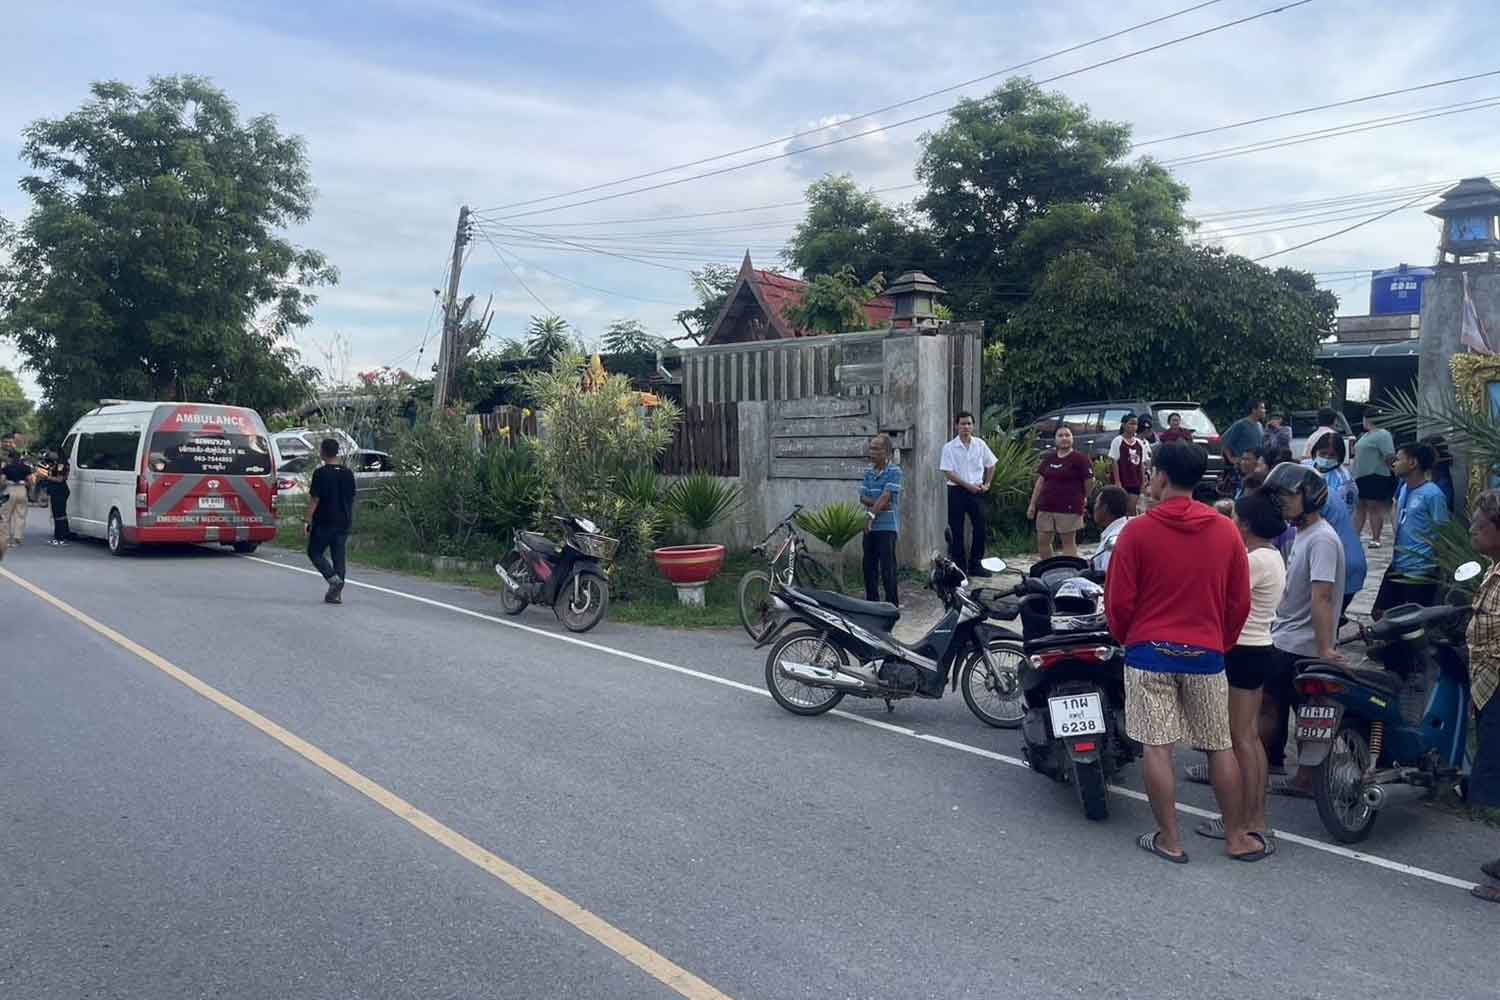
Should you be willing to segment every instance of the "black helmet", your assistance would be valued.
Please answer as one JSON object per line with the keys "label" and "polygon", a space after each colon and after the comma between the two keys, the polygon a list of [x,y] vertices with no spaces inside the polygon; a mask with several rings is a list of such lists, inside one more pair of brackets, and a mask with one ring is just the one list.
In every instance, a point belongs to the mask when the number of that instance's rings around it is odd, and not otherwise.
{"label": "black helmet", "polygon": [[1328,497],[1328,488],[1325,480],[1315,469],[1292,462],[1282,462],[1275,466],[1266,477],[1262,487],[1263,492],[1275,498],[1282,494],[1296,493],[1300,495],[1304,513],[1319,513],[1325,505]]}

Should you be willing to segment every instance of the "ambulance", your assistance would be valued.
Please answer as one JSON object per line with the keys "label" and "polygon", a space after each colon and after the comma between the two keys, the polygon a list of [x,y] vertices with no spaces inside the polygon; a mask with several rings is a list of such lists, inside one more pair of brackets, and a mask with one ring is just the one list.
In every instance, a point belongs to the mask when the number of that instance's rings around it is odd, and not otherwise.
{"label": "ambulance", "polygon": [[75,534],[103,539],[113,555],[123,555],[136,546],[171,543],[218,543],[248,554],[276,535],[276,478],[270,437],[262,418],[253,409],[212,404],[107,400],[74,423],[61,449],[69,465],[68,525]]}

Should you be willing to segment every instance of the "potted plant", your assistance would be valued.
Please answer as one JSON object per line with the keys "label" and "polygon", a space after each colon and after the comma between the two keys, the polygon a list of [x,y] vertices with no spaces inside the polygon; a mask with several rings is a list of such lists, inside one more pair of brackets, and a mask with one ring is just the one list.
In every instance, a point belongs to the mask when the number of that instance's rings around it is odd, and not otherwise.
{"label": "potted plant", "polygon": [[[663,505],[668,514],[691,531],[698,540],[742,504],[740,488],[703,472],[696,472],[672,484],[666,492]],[[700,543],[662,547],[654,550],[653,557],[662,574],[676,586],[681,604],[692,606],[703,606],[705,584],[723,568],[726,548],[719,544]]]}
{"label": "potted plant", "polygon": [[832,549],[835,561],[835,569],[840,589],[845,589],[844,550],[848,544],[863,533],[868,517],[860,507],[848,502],[835,502],[813,511],[804,511],[796,517],[797,525]]}

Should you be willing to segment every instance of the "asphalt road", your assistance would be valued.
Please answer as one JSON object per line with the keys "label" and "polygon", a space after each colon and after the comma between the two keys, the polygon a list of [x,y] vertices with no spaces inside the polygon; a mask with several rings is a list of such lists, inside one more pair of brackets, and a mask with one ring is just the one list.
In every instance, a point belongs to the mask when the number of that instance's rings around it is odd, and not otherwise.
{"label": "asphalt road", "polygon": [[[1201,998],[1496,997],[1500,971],[1493,944],[1499,913],[1449,882],[1479,879],[1477,864],[1500,853],[1500,834],[1419,805],[1387,812],[1361,857],[1327,850],[1311,802],[1273,802],[1277,828],[1305,837],[1259,865],[1233,863],[1191,836],[1192,864],[1172,867],[1133,847],[1151,822],[1145,803],[1119,794],[1108,823],[1087,824],[1070,792],[1014,765],[1019,738],[980,726],[957,698],[885,708],[845,700],[846,713],[805,720],[783,712],[761,691],[762,658],[741,634],[668,633],[606,624],[576,643],[542,610],[502,624],[490,595],[362,570],[347,593],[344,607],[329,608],[296,554],[268,552],[264,561],[203,548],[112,559],[99,545],[47,548],[38,525],[2,568],[118,634],[112,640],[7,578],[0,584],[0,998],[345,997],[669,997],[675,968],[732,997],[1060,997]],[[133,642],[323,752],[586,911],[606,929],[590,937],[462,854],[117,641]],[[1206,790],[1185,790],[1188,806],[1211,807]]]}

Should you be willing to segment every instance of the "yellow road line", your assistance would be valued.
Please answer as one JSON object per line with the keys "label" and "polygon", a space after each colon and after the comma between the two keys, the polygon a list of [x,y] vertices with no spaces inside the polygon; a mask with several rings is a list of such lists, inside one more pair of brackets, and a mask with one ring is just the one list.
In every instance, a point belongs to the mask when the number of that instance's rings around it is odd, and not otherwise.
{"label": "yellow road line", "polygon": [[0,578],[7,579],[134,655],[322,769],[447,848],[579,930],[685,998],[696,1000],[729,1000],[727,995],[519,868],[512,865],[283,727],[178,667],[157,654],[6,569],[0,568]]}

